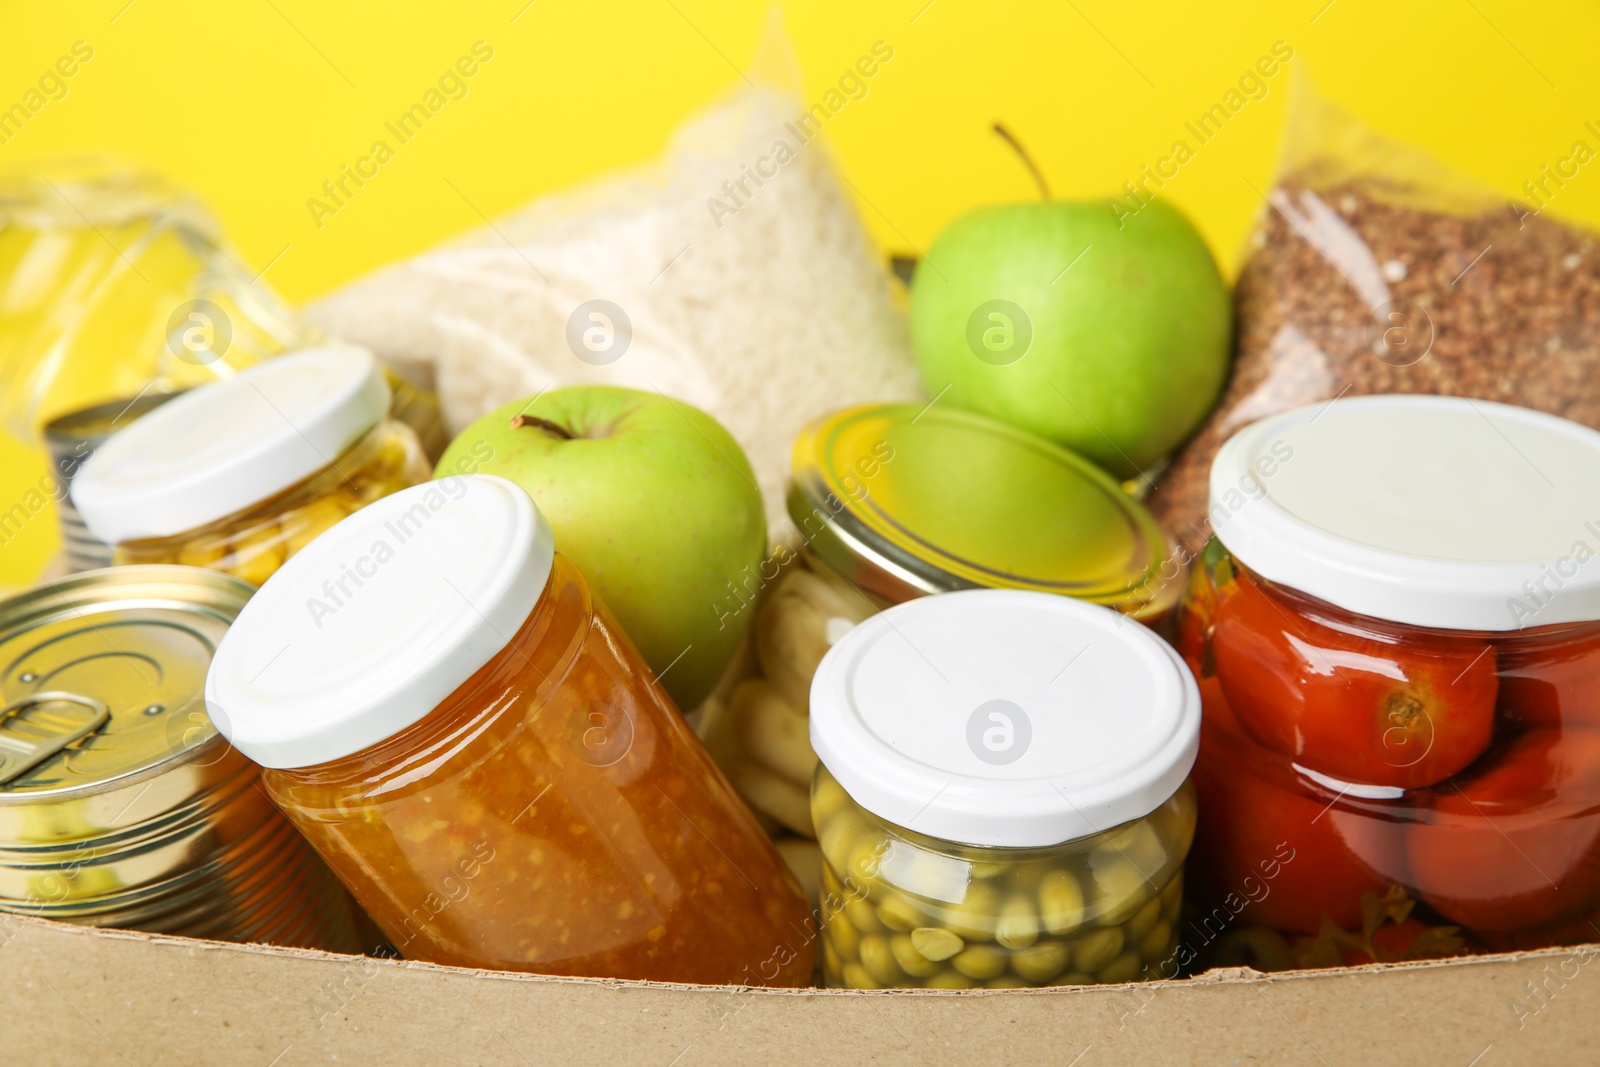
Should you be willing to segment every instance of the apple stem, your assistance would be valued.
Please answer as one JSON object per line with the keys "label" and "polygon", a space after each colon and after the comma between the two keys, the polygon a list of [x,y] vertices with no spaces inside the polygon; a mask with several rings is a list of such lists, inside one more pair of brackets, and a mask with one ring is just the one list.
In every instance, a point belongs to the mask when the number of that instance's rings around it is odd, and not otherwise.
{"label": "apple stem", "polygon": [[552,421],[538,417],[524,414],[518,414],[512,418],[510,425],[514,430],[529,426],[542,430],[559,438],[567,440],[575,439],[575,435],[564,427]]}
{"label": "apple stem", "polygon": [[996,121],[993,125],[993,131],[1006,141],[1017,154],[1031,174],[1041,193],[1042,200],[1051,200],[1051,194],[1043,173],[1034,160],[1018,139],[1003,123]]}

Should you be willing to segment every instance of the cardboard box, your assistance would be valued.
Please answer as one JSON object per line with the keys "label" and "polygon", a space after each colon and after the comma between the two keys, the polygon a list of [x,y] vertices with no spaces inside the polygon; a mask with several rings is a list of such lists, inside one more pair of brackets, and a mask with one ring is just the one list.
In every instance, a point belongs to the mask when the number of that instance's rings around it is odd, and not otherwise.
{"label": "cardboard box", "polygon": [[677,1067],[701,1064],[871,1065],[1026,1064],[1089,1067],[1098,1064],[1440,1064],[1455,1067],[1600,1063],[1600,946],[1401,964],[1265,975],[1242,969],[1214,971],[1193,979],[1140,985],[987,992],[764,990],[543,977],[76,927],[45,920],[10,917],[0,920],[0,1064],[161,1064],[287,1067],[303,1064],[477,1064],[499,1067],[574,1063]]}

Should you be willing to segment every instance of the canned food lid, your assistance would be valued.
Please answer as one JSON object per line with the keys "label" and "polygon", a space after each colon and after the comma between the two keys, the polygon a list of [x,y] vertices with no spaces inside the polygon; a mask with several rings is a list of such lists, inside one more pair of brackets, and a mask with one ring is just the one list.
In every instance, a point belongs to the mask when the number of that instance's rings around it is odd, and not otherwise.
{"label": "canned food lid", "polygon": [[178,566],[140,566],[91,571],[53,582],[0,603],[0,805],[55,800],[103,792],[143,773],[195,758],[217,735],[204,710],[203,685],[212,655],[233,617],[254,590],[247,583],[218,572]]}
{"label": "canned food lid", "polygon": [[230,515],[286,489],[328,465],[386,415],[391,394],[383,372],[370,352],[353,346],[309,349],[268,360],[221,381],[194,388],[147,414],[100,445],[71,482],[71,500],[94,535],[111,544],[183,533]]}
{"label": "canned food lid", "polygon": [[829,564],[863,588],[897,601],[919,594],[975,588],[1017,588],[1062,594],[1111,606],[1141,618],[1170,609],[1179,592],[1181,568],[1170,559],[1167,538],[1149,513],[1110,477],[1087,460],[1038,436],[975,414],[936,406],[868,405],[843,410],[808,425],[794,444],[789,514],[808,545]]}
{"label": "canned food lid", "polygon": [[1041,847],[1094,834],[1153,811],[1180,787],[1194,763],[1201,709],[1195,680],[1173,650],[1149,630],[1103,607],[1033,592],[980,590],[917,599],[891,608],[857,626],[827,653],[814,676],[810,697],[810,736],[817,756],[858,804],[892,823],[943,840],[993,847]]}
{"label": "canned food lid", "polygon": [[1462,397],[1404,395],[1348,398],[1297,409],[1259,421],[1238,432],[1220,449],[1210,472],[1210,523],[1219,539],[1244,566],[1268,579],[1358,614],[1404,624],[1458,630],[1502,631],[1600,618],[1600,432],[1545,413]]}
{"label": "canned food lid", "polygon": [[84,450],[77,447],[86,444],[91,448],[121,428],[125,428],[144,415],[168,402],[181,393],[162,393],[151,390],[130,399],[118,399],[60,415],[46,424],[43,431],[45,439],[58,461],[64,465],[69,461],[82,459]]}
{"label": "canned food lid", "polygon": [[218,728],[245,756],[269,768],[306,767],[342,758],[383,741],[424,717],[507,645],[529,616],[545,587],[553,563],[554,539],[551,529],[526,492],[509,480],[487,475],[459,475],[423,483],[376,501],[338,523],[288,560],[251,599],[219,647],[204,689],[207,707]]}

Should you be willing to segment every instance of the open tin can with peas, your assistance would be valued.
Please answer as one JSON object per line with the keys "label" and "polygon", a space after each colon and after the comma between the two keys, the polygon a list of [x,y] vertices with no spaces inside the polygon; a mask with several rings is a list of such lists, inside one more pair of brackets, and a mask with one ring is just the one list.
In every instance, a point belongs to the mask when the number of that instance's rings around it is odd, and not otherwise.
{"label": "open tin can with peas", "polygon": [[981,590],[913,600],[868,619],[837,643],[820,664],[811,693],[811,740],[820,760],[811,800],[823,858],[824,978],[832,987],[965,989],[1124,982],[1175,976],[1183,963],[1177,935],[1184,863],[1195,827],[1195,798],[1187,779],[1197,752],[1201,705],[1193,677],[1171,648],[1148,629],[1107,608],[1044,593]]}

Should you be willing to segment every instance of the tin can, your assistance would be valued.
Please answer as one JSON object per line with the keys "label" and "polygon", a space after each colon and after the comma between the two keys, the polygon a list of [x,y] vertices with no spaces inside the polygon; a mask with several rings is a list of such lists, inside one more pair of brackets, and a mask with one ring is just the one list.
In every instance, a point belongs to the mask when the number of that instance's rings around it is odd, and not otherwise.
{"label": "tin can", "polygon": [[93,535],[72,503],[69,493],[72,478],[107,437],[163,404],[177,394],[150,391],[130,399],[116,400],[59,416],[45,426],[44,433],[54,480],[52,495],[57,505],[67,570],[73,572],[110,567],[114,548]]}
{"label": "tin can", "polygon": [[86,571],[0,603],[0,910],[75,923],[351,952],[358,947],[349,897],[313,850],[273,806],[259,786],[259,769],[225,742],[206,713],[202,688],[216,645],[254,589],[227,574],[178,566],[139,566]]}

